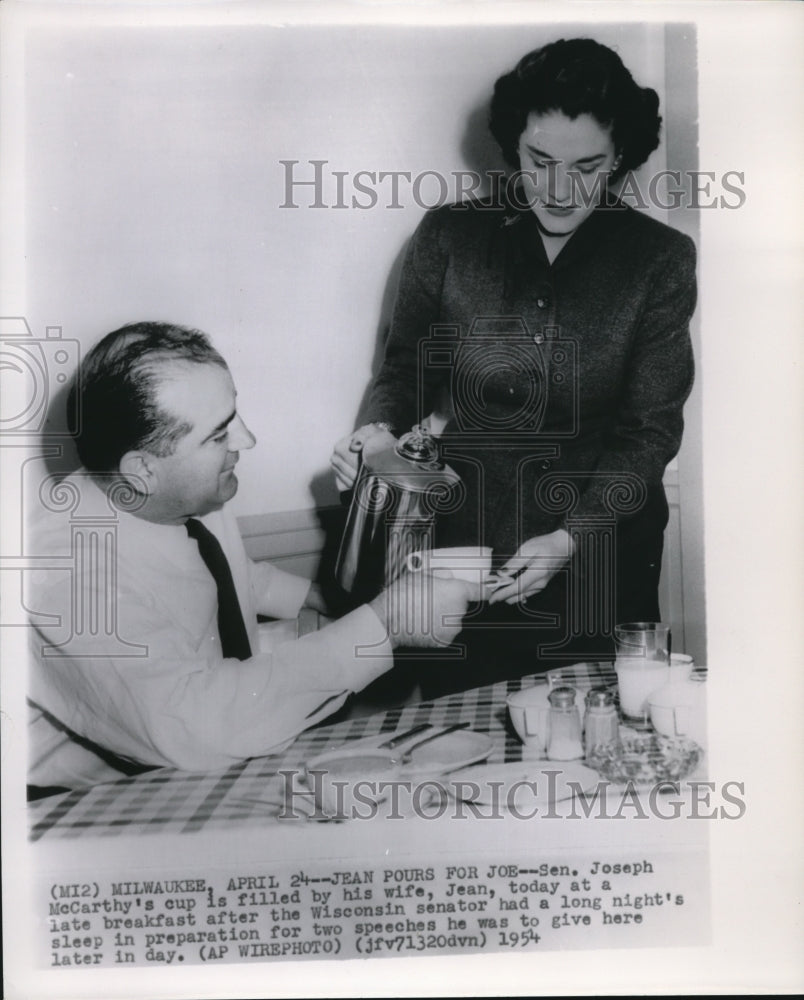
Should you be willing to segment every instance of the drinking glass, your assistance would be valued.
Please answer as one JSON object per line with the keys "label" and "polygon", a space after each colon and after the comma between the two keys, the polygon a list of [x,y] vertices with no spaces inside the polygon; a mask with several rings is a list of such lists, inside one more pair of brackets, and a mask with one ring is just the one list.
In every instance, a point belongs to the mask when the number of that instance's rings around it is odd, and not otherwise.
{"label": "drinking glass", "polygon": [[664,623],[650,622],[631,622],[616,625],[614,631],[616,651],[615,668],[617,673],[621,712],[626,719],[647,724],[649,712],[648,700],[651,693],[668,681],[670,650],[670,626]]}

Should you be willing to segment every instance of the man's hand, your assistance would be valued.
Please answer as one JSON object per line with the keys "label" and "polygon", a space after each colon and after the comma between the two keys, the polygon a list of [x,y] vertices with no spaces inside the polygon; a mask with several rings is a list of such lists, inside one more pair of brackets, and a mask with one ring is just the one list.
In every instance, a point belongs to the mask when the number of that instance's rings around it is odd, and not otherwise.
{"label": "man's hand", "polygon": [[396,648],[401,646],[427,648],[450,645],[462,627],[462,619],[470,602],[482,600],[481,586],[455,579],[448,570],[436,570],[433,574],[404,572],[393,584],[372,601],[370,605],[387,629],[390,643]]}
{"label": "man's hand", "polygon": [[373,423],[364,425],[338,441],[331,456],[330,463],[335,473],[337,487],[341,492],[351,489],[355,481],[358,468],[358,457],[365,447],[368,441],[372,440],[372,449],[379,450],[384,447],[393,445],[397,439],[387,430]]}
{"label": "man's hand", "polygon": [[497,572],[502,582],[489,596],[489,604],[503,602],[513,604],[523,602],[533,595],[543,590],[555,574],[571,557],[574,551],[574,544],[570,535],[564,529],[559,529],[549,534],[532,538],[524,542],[513,557]]}

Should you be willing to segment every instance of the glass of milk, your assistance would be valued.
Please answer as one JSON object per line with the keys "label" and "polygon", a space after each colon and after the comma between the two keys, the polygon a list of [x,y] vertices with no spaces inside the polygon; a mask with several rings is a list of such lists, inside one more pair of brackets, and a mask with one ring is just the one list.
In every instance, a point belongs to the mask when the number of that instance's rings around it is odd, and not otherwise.
{"label": "glass of milk", "polygon": [[638,721],[647,725],[649,714],[649,696],[668,681],[670,655],[670,626],[664,623],[648,622],[632,622],[616,625],[614,631],[616,651],[615,667],[617,676],[621,712],[627,721]]}

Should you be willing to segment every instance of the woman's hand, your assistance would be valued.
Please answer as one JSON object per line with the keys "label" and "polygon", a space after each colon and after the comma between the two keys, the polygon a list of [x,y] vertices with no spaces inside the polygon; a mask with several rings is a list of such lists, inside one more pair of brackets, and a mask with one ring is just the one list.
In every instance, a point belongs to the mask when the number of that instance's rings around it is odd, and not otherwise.
{"label": "woman's hand", "polygon": [[574,551],[574,544],[570,535],[563,529],[558,529],[552,533],[532,538],[524,542],[518,550],[498,572],[501,582],[489,597],[489,605],[504,601],[509,604],[521,603],[544,589],[555,574],[571,557]]}
{"label": "woman's hand", "polygon": [[386,438],[386,442],[378,440],[374,442],[374,446],[382,447],[385,442],[390,446],[394,444],[396,440],[387,428],[378,424],[373,423],[364,425],[338,441],[333,451],[330,461],[331,466],[335,473],[337,487],[341,492],[351,489],[356,479],[358,467],[358,456],[368,441],[382,435]]}

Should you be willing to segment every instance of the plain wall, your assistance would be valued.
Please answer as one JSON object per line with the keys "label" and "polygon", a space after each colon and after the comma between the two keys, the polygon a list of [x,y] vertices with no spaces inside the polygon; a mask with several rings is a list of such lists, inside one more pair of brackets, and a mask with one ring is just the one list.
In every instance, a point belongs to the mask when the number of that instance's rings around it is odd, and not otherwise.
{"label": "plain wall", "polygon": [[[26,211],[28,296],[24,311],[36,335],[52,324],[87,348],[104,333],[126,322],[156,318],[198,326],[209,332],[230,363],[238,387],[240,412],[258,438],[257,449],[241,459],[236,513],[253,514],[306,508],[337,501],[327,462],[335,439],[352,430],[373,369],[379,361],[404,245],[424,212],[403,180],[395,209],[388,180],[376,184],[380,204],[371,209],[312,208],[313,190],[297,186],[288,200],[284,160],[297,160],[297,179],[313,179],[312,159],[327,160],[325,204],[338,202],[333,171],[346,171],[346,203],[352,196],[351,178],[358,171],[437,171],[449,179],[453,171],[502,169],[502,162],[486,129],[486,109],[494,81],[528,50],[557,37],[589,35],[617,48],[638,81],[665,94],[664,26],[632,24],[623,26],[435,28],[380,27],[208,29],[112,28],[31,32],[25,57],[27,69]],[[432,176],[422,182],[421,198],[433,203],[441,192]],[[645,176],[665,165],[663,144],[642,171]],[[290,199],[300,208],[280,207]]]}

